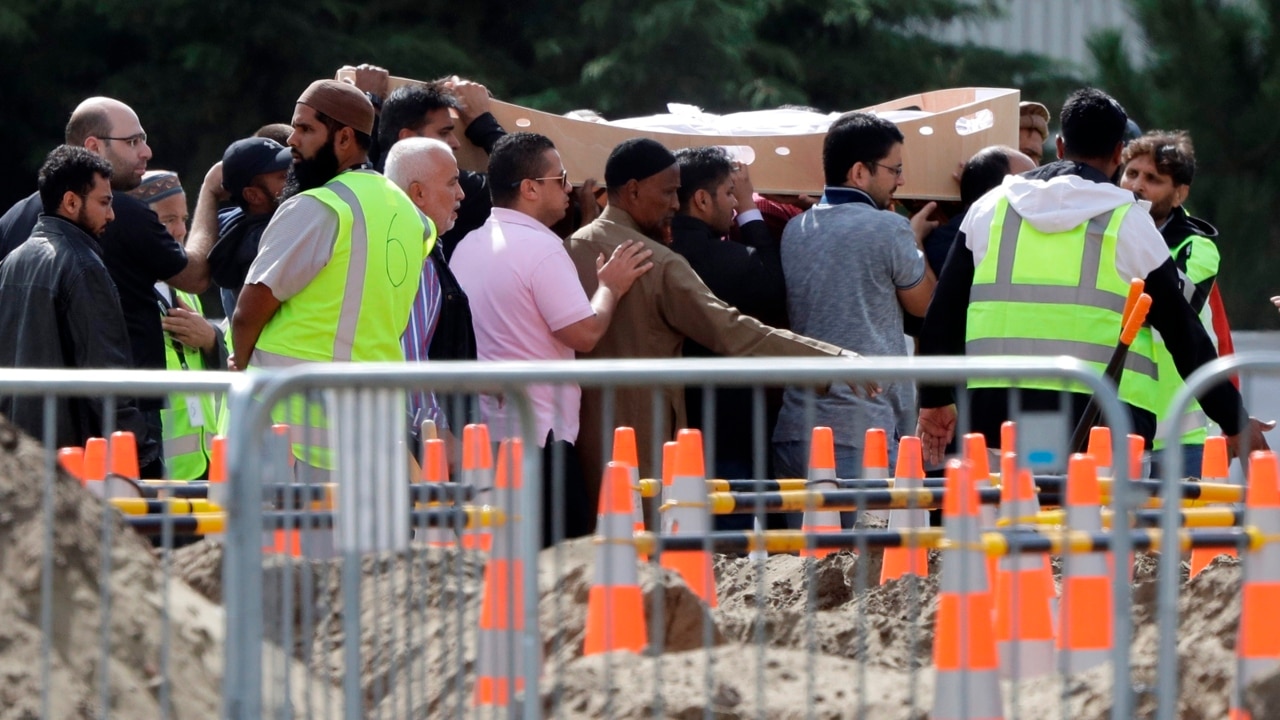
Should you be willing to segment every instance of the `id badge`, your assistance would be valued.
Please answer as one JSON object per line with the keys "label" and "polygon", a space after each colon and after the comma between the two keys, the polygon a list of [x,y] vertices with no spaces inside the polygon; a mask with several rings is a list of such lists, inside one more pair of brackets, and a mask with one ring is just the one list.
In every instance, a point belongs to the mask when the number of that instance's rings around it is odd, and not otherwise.
{"label": "id badge", "polygon": [[196,395],[186,395],[186,402],[188,417],[190,426],[196,428],[205,426],[205,421],[200,397]]}

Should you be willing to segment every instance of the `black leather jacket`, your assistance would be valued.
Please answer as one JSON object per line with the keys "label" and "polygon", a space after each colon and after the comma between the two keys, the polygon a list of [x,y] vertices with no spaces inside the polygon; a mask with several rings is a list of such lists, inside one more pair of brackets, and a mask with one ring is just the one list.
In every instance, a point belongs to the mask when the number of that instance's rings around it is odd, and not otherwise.
{"label": "black leather jacket", "polygon": [[[133,368],[130,341],[116,288],[102,260],[102,246],[79,226],[61,217],[41,215],[29,239],[0,262],[0,339],[0,368]],[[58,446],[82,445],[90,437],[103,436],[103,403],[101,398],[61,397],[56,402],[55,440]],[[43,397],[0,395],[0,412],[36,439],[43,440]],[[116,429],[132,431],[139,440],[140,465],[145,465],[157,458],[160,448],[143,446],[147,430],[133,400],[116,400]]]}

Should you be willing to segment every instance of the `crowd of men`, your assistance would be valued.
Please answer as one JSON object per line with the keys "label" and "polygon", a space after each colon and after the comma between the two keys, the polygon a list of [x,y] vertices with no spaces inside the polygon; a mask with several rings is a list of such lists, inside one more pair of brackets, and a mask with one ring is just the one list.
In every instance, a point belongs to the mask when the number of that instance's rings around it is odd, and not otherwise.
{"label": "crowd of men", "polygon": [[[234,141],[202,181],[192,216],[176,174],[146,169],[153,154],[138,115],[117,99],[95,97],[80,103],[39,173],[36,191],[0,219],[0,366],[268,370],[307,363],[751,356],[1070,355],[1104,366],[1114,347],[1131,278],[1142,278],[1152,302],[1147,325],[1132,344],[1118,391],[1150,448],[1160,421],[1181,424],[1183,454],[1193,469],[1212,422],[1236,445],[1263,448],[1269,424],[1250,418],[1234,385],[1216,385],[1184,418],[1165,417],[1182,377],[1231,348],[1217,289],[1216,229],[1185,211],[1195,172],[1195,153],[1185,132],[1154,132],[1132,138],[1132,124],[1118,102],[1097,89],[1077,90],[1062,107],[1055,160],[1041,165],[1051,114],[1041,103],[1023,103],[1019,149],[996,146],[973,155],[958,174],[961,202],[944,217],[932,202],[907,215],[893,196],[905,180],[902,132],[872,113],[848,112],[831,124],[822,149],[822,198],[757,195],[747,169],[715,146],[671,151],[650,138],[623,141],[607,157],[601,195],[593,181],[576,191],[550,138],[499,127],[483,85],[455,79],[388,90],[386,71],[361,65],[354,83],[318,79],[299,95],[290,120]],[[607,438],[603,421],[636,428],[641,473],[653,477],[653,449],[680,427],[715,425],[715,475],[749,477],[753,470],[752,390],[727,387],[708,405],[698,388],[600,391],[559,385],[528,389],[537,427],[524,429],[506,397],[484,395],[472,410],[439,393],[415,392],[406,401],[409,428],[431,419],[444,432],[474,418],[489,423],[496,438],[531,429],[558,480],[544,483],[548,541],[554,515],[568,538],[591,532]],[[958,426],[954,389],[890,382],[835,386],[820,394],[794,387],[768,397],[769,471],[775,476],[805,476],[808,433],[814,423],[835,429],[837,474],[858,476],[866,429],[921,436],[930,462],[943,458]],[[176,394],[166,399],[58,398],[54,442],[74,446],[102,432],[105,411],[137,437],[143,476],[194,479],[206,475],[208,439],[227,418],[208,397]],[[293,426],[297,464],[323,475],[334,468],[324,407],[299,403],[277,407],[273,416]],[[996,449],[1011,406],[1011,380],[969,381],[968,423]],[[45,438],[43,398],[5,396],[0,411],[32,435]],[[1015,393],[1021,409],[1055,409],[1064,401],[1060,382],[1023,382]],[[458,170],[456,125],[489,157],[487,173]],[[214,286],[228,322],[207,321],[198,294]],[[1066,411],[1079,418],[1089,393],[1068,387]]]}

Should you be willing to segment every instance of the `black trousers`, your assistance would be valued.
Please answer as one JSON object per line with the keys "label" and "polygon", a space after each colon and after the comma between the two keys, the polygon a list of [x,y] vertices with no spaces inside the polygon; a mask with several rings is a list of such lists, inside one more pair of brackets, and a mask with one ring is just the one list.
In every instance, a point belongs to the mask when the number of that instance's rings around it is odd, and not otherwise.
{"label": "black trousers", "polygon": [[555,439],[553,432],[549,432],[542,453],[542,547],[547,548],[562,540],[589,535],[594,524],[595,508],[590,507],[589,495],[576,447],[569,442]]}

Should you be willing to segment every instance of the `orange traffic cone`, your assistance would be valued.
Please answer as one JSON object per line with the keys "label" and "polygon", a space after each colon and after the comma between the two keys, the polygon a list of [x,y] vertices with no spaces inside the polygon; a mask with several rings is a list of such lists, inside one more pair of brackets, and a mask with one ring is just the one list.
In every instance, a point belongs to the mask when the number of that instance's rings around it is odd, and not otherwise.
{"label": "orange traffic cone", "polygon": [[1113,472],[1113,463],[1112,442],[1110,428],[1102,426],[1095,426],[1091,428],[1086,452],[1093,457],[1096,465],[1096,473],[1098,477],[1111,477]]}
{"label": "orange traffic cone", "polygon": [[678,443],[674,441],[669,441],[664,443],[663,448],[663,473],[662,484],[663,488],[662,492],[666,493],[673,484],[675,463],[676,462]]}
{"label": "orange traffic cone", "polygon": [[[469,424],[464,427],[462,443],[463,447],[461,473],[461,483],[471,486],[477,490],[474,500],[475,504],[486,504],[492,497],[491,487],[494,481],[492,448],[487,425],[481,424]],[[489,551],[492,544],[492,534],[487,527],[463,531],[461,535],[463,548]]]}
{"label": "orange traffic cone", "polygon": [[[922,577],[928,576],[927,552],[925,548],[900,547],[884,549],[880,584],[907,575]],[[905,436],[900,439],[894,483],[894,489],[914,489],[923,487],[924,473],[920,438],[913,436]],[[888,529],[901,531],[929,527],[928,510],[918,509],[904,509],[889,511]]]}
{"label": "orange traffic cone", "polygon": [[[226,456],[226,437],[219,435],[214,435],[210,440],[209,465],[207,498],[211,505],[224,513],[228,511]],[[206,534],[205,538],[214,541],[221,541],[224,536],[223,532],[214,534]]]}
{"label": "orange traffic cone", "polygon": [[[663,507],[662,524],[664,534],[703,534],[710,530],[710,522],[701,431],[694,429],[684,429],[679,432],[669,497]],[[711,554],[704,550],[681,551],[664,551],[661,555],[661,567],[679,572],[690,589],[713,609],[718,603]]]}
{"label": "orange traffic cone", "polygon": [[507,521],[491,536],[490,553],[485,569],[482,605],[479,621],[479,637],[474,707],[507,707],[513,705],[514,695],[524,691],[523,664],[524,644],[519,636],[525,627],[523,562],[514,548],[521,539],[516,504],[522,484],[522,443],[518,438],[503,440],[499,448],[497,472],[494,479],[494,502],[507,513]]}
{"label": "orange traffic cone", "polygon": [[93,437],[86,440],[84,453],[82,486],[97,496],[105,498],[105,481],[107,473],[108,447],[107,439],[99,437]]}
{"label": "orange traffic cone", "polygon": [[[1200,478],[1203,483],[1230,483],[1227,445],[1225,436],[1207,437],[1204,447]],[[1193,548],[1190,560],[1190,576],[1195,578],[1216,556],[1223,555],[1238,557],[1237,550],[1230,548]],[[1193,469],[1187,468],[1188,473]]]}
{"label": "orange traffic cone", "polygon": [[[1040,553],[1019,553],[1003,555],[999,560],[995,584],[996,591],[995,614],[996,637],[1000,661],[1000,675],[1002,679],[1023,680],[1051,674],[1055,671],[1053,616],[1054,583],[1048,555]],[[1039,512],[1038,494],[1030,471],[1018,468],[1015,452],[1003,452],[1001,468],[1001,519],[1015,526],[1030,524]]]}
{"label": "orange traffic cone", "polygon": [[646,628],[642,594],[639,584],[637,567],[638,561],[633,542],[632,514],[633,510],[632,469],[620,462],[610,462],[605,470],[600,503],[594,584],[590,587],[583,655],[592,655],[620,649],[640,653],[646,645]]}
{"label": "orange traffic cone", "polygon": [[[333,555],[332,529],[300,528],[295,525],[272,530],[270,541],[263,546],[263,553],[300,557],[307,555],[327,558]],[[284,483],[293,481],[296,458],[293,451],[291,426],[282,422],[271,425],[271,433],[265,441],[269,460],[264,475],[268,482]],[[293,499],[285,502],[285,510],[298,511],[306,510],[309,506],[305,500],[299,505],[294,506]],[[306,538],[307,551],[304,551],[304,538]]]}
{"label": "orange traffic cone", "polygon": [[86,440],[85,446],[84,465],[85,479],[91,481],[100,481],[106,476],[108,443],[105,438],[93,437]]}
{"label": "orange traffic cone", "polygon": [[109,472],[133,480],[139,480],[140,476],[137,452],[136,439],[132,432],[126,431],[117,431],[112,433],[109,445]]}
{"label": "orange traffic cone", "polygon": [[885,431],[879,428],[871,428],[866,431],[864,440],[863,461],[863,476],[867,479],[884,479],[889,477],[889,464],[887,442],[887,437]]}
{"label": "orange traffic cone", "polygon": [[945,535],[948,541],[940,575],[933,656],[936,669],[935,692],[931,719],[936,720],[993,720],[1003,717],[1003,704],[998,669],[998,657],[993,625],[991,598],[984,554],[980,548],[979,509],[977,487],[971,474],[972,463],[951,460],[946,467],[946,492],[943,503]]}
{"label": "orange traffic cone", "polygon": [[[828,427],[816,427],[812,429],[808,480],[806,484],[808,489],[819,492],[824,489],[835,490],[837,486],[833,430]],[[803,533],[820,533],[839,532],[842,528],[839,511],[833,511],[815,507],[804,509],[802,528]],[[836,549],[826,548],[806,548],[800,550],[800,556],[820,558],[835,553]],[[884,431],[879,431],[882,439]]]}
{"label": "orange traffic cone", "polygon": [[[1062,591],[1057,649],[1067,655],[1066,673],[1078,673],[1105,663],[1109,658],[1112,647],[1112,611],[1111,578],[1105,553],[1096,552],[1070,555],[1063,558]],[[1074,531],[1101,532],[1100,490],[1094,457],[1076,453],[1070,459],[1065,497],[1067,526]]]}
{"label": "orange traffic cone", "polygon": [[1140,435],[1132,434],[1127,435],[1129,462],[1129,468],[1128,479],[1131,481],[1145,479],[1148,473],[1145,468],[1144,456],[1146,452],[1146,443],[1144,438]]}
{"label": "orange traffic cone", "polygon": [[[886,432],[882,429],[878,428],[870,428],[865,432],[862,462],[862,476],[867,479],[884,479],[890,477],[889,457]],[[862,510],[859,514],[878,518],[887,521],[889,512],[881,510]]]}
{"label": "orange traffic cone", "polygon": [[1016,445],[1016,423],[1013,421],[1006,421],[1002,423],[1000,436],[1001,440],[1000,449],[1001,453],[1017,452]]}
{"label": "orange traffic cone", "polygon": [[[426,483],[443,483],[448,481],[448,469],[446,455],[445,441],[438,438],[427,438],[424,435],[423,448],[422,481]],[[415,537],[426,542],[430,547],[447,547],[455,545],[457,537],[453,529],[446,527],[415,528]],[[441,508],[446,507],[441,502],[433,501],[426,505],[430,508]],[[453,506],[460,506],[461,502],[455,502]]]}
{"label": "orange traffic cone", "polygon": [[[982,489],[991,487],[990,463],[985,436],[981,433],[969,433],[963,437],[963,451],[965,460],[971,462],[973,467],[971,475],[977,488]],[[997,525],[997,508],[990,505],[981,505],[979,511],[980,529],[994,529]],[[994,579],[998,569],[998,557],[986,556],[988,567],[988,577]]]}
{"label": "orange traffic cone", "polygon": [[85,480],[85,452],[84,448],[78,447],[63,447],[58,450],[57,456],[59,464],[63,470],[83,484]]}
{"label": "orange traffic cone", "polygon": [[[285,442],[291,435],[291,426],[284,423],[276,423],[271,426],[271,430],[274,438],[277,438],[277,442]],[[292,447],[290,447],[287,457],[287,466],[291,468],[295,467],[296,457],[293,452]]]}
{"label": "orange traffic cone", "polygon": [[630,470],[633,499],[632,531],[637,532],[644,532],[646,528],[643,513],[643,498],[640,491],[638,457],[636,438],[634,429],[630,427],[619,427],[615,429],[613,452],[613,461],[624,465]]}
{"label": "orange traffic cone", "polygon": [[1238,666],[1229,718],[1233,720],[1252,720],[1252,714],[1244,709],[1241,702],[1244,690],[1251,682],[1275,668],[1280,659],[1280,633],[1275,630],[1274,614],[1280,605],[1280,545],[1273,540],[1280,532],[1280,471],[1275,454],[1270,451],[1256,451],[1250,454],[1245,516],[1245,525],[1254,527],[1266,540],[1260,548],[1249,550],[1244,559],[1241,609],[1237,645]]}

